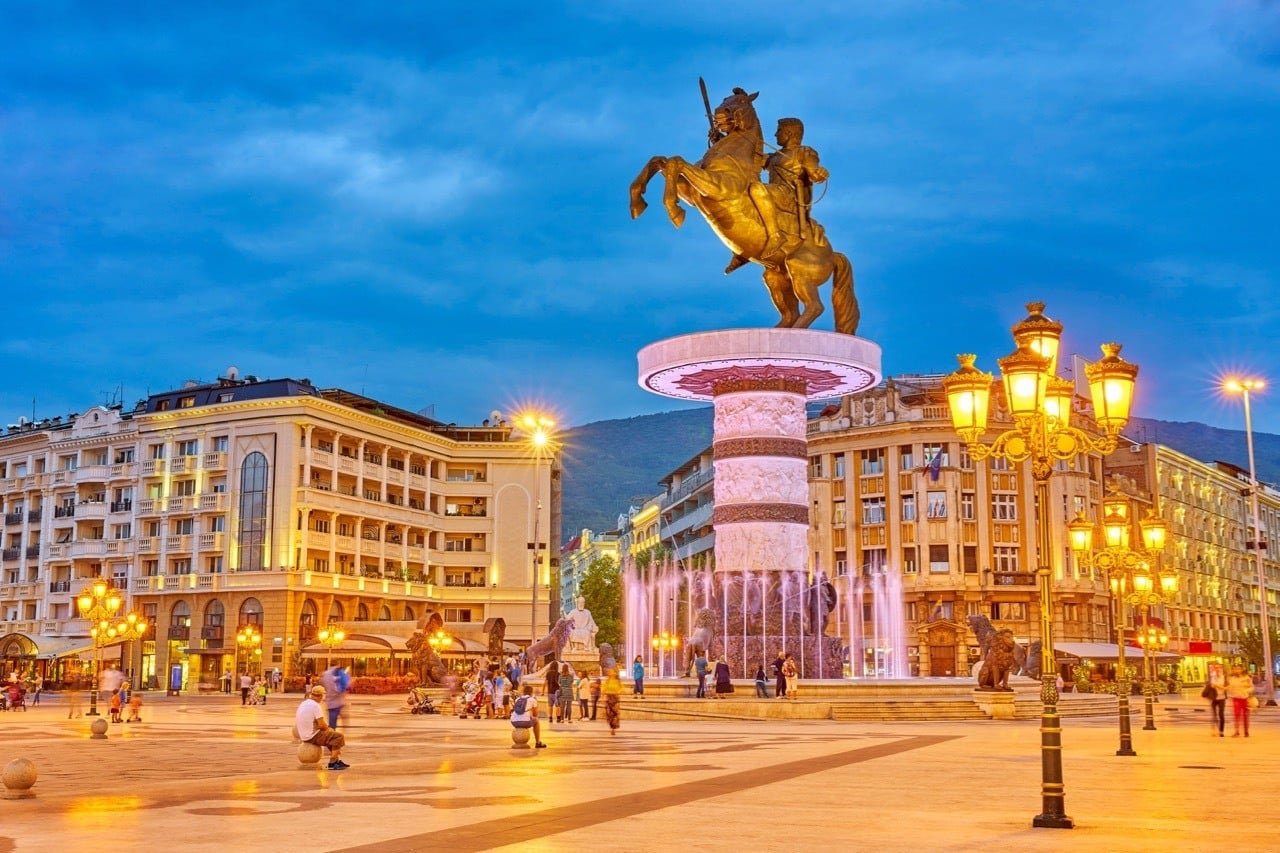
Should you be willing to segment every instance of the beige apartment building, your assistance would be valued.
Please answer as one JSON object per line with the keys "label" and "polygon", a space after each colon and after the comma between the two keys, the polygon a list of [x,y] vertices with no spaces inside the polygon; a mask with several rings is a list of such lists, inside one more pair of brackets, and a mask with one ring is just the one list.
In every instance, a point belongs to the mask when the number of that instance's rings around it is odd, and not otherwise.
{"label": "beige apartment building", "polygon": [[[482,652],[487,636],[522,643],[544,634],[560,603],[550,592],[558,566],[559,468],[555,459],[537,459],[528,442],[503,421],[461,428],[344,391],[317,389],[307,381],[230,378],[151,396],[132,411],[98,406],[68,418],[16,425],[0,438],[0,508],[3,512],[0,588],[0,653],[10,668],[38,668],[55,681],[83,665],[88,625],[76,613],[75,596],[92,578],[107,577],[128,594],[125,606],[145,615],[153,628],[142,641],[125,645],[125,663],[144,684],[166,685],[176,670],[187,689],[216,685],[220,673],[247,662],[293,675],[316,650],[316,633],[329,622],[343,625],[350,639],[343,653],[371,671],[399,671],[407,662],[403,639],[428,612],[436,612],[458,639],[457,652]],[[260,654],[236,646],[237,627],[255,625],[263,637]],[[540,607],[530,613],[535,553],[541,553]]]}
{"label": "beige apartment building", "polygon": [[1157,495],[1158,510],[1168,526],[1168,544],[1161,559],[1178,571],[1180,589],[1164,618],[1171,651],[1183,655],[1183,678],[1199,681],[1206,677],[1208,663],[1228,660],[1237,653],[1236,636],[1244,629],[1260,625],[1260,589],[1254,541],[1262,541],[1269,615],[1273,625],[1280,616],[1280,548],[1273,535],[1280,530],[1280,493],[1264,485],[1259,494],[1262,535],[1255,537],[1249,497],[1250,479],[1248,472],[1228,463],[1199,461],[1164,445],[1127,442],[1106,460],[1106,470],[1129,480],[1146,492]]}
{"label": "beige apartment building", "polygon": [[[1037,585],[1034,486],[1029,469],[995,459],[974,462],[954,432],[939,376],[904,376],[828,407],[809,423],[812,566],[832,578],[841,597],[870,573],[888,567],[902,572],[910,672],[924,676],[966,675],[979,655],[967,618],[970,614],[985,614],[997,628],[1010,628],[1021,641],[1038,637],[1040,609]],[[1102,495],[1102,458],[1085,454],[1070,465],[1061,464],[1051,483],[1051,503],[1047,510],[1053,548],[1055,637],[1060,649],[1070,644],[1111,640],[1107,581],[1076,565],[1069,548],[1065,525],[1081,510],[1093,515]],[[1087,421],[1083,399],[1078,406],[1076,423]],[[993,429],[1004,420],[993,410]]]}

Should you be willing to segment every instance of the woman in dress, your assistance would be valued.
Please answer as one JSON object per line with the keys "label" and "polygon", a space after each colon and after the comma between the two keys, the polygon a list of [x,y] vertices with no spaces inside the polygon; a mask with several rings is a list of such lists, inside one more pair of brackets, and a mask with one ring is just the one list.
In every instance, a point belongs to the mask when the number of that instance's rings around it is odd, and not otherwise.
{"label": "woman in dress", "polygon": [[616,669],[610,669],[602,686],[601,691],[605,697],[606,703],[605,712],[611,735],[615,735],[617,730],[620,726],[620,697],[623,690],[623,686]]}
{"label": "woman in dress", "polygon": [[1245,738],[1249,736],[1249,700],[1254,694],[1254,686],[1251,678],[1240,665],[1235,665],[1227,681],[1226,692],[1232,703],[1234,730],[1233,737],[1240,737],[1242,723]]}
{"label": "woman in dress", "polygon": [[728,694],[733,692],[733,686],[731,682],[731,676],[729,667],[723,654],[718,659],[714,671],[714,681],[715,689],[714,698],[719,699]]}
{"label": "woman in dress", "polygon": [[782,668],[782,672],[785,680],[786,696],[789,700],[794,700],[797,698],[798,684],[798,670],[793,655],[787,654]]}

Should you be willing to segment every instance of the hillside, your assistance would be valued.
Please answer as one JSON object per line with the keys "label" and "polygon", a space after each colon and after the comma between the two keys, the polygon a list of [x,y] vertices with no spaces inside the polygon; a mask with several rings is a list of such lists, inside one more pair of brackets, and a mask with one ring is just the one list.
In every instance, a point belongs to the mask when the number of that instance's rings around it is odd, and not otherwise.
{"label": "hillside", "polygon": [[[712,408],[704,407],[587,424],[569,431],[566,437],[563,496],[564,542],[585,527],[598,531],[613,529],[621,512],[660,492],[659,479],[711,444]],[[1208,462],[1222,460],[1248,469],[1244,431],[1220,429],[1194,422],[1173,422],[1138,418],[1126,432],[1134,440],[1164,444],[1190,456]],[[1272,483],[1280,482],[1280,435],[1255,432],[1255,450],[1260,479]]]}

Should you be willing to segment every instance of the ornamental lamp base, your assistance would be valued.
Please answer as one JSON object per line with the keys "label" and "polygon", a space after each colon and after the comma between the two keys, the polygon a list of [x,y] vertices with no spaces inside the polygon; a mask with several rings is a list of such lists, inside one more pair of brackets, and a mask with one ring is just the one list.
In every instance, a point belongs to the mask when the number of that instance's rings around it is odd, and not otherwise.
{"label": "ornamental lamp base", "polygon": [[1041,814],[1033,818],[1033,828],[1074,829],[1074,820],[1068,816],[1062,815],[1055,815]]}

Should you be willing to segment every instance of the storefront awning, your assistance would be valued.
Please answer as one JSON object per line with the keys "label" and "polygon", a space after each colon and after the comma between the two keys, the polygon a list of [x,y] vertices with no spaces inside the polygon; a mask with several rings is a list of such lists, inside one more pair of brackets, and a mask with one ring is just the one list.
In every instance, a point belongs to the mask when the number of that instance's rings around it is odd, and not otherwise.
{"label": "storefront awning", "polygon": [[[341,644],[331,648],[323,643],[313,643],[304,647],[301,652],[301,656],[307,658],[346,657],[390,657],[397,651],[387,644],[370,640],[347,638]],[[407,657],[409,653],[407,649],[399,649],[400,654]]]}
{"label": "storefront awning", "polygon": [[[1116,644],[1100,643],[1066,642],[1054,643],[1055,652],[1062,655],[1082,659],[1106,661],[1114,661],[1118,659],[1118,652]],[[1171,652],[1153,652],[1155,659],[1168,661],[1180,660],[1182,656]],[[1143,649],[1134,647],[1126,646],[1126,660],[1139,658],[1143,653]]]}
{"label": "storefront awning", "polygon": [[[88,655],[92,656],[94,648],[92,639],[85,637],[51,637],[13,633],[0,638],[0,651],[4,656],[33,658],[41,660],[51,660],[62,658]],[[118,647],[104,647],[104,657],[119,657]]]}

